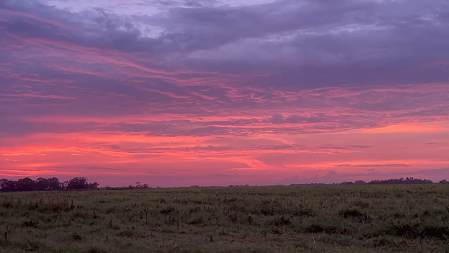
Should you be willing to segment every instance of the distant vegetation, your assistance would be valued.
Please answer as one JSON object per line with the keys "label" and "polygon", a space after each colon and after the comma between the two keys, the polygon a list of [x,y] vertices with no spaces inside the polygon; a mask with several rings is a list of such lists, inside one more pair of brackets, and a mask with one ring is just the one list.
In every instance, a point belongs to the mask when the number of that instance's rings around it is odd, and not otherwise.
{"label": "distant vegetation", "polygon": [[[377,180],[373,180],[367,183],[365,181],[359,180],[354,182],[344,182],[340,184],[354,184],[358,185],[367,184],[430,184],[434,183],[430,180],[422,179],[418,179],[411,177],[407,177],[406,179],[402,178],[397,179]],[[449,183],[445,180],[443,180],[438,183]]]}
{"label": "distant vegetation", "polygon": [[[60,182],[58,178],[54,177],[50,178],[37,178],[35,181],[27,177],[16,181],[5,179],[0,179],[0,191],[5,192],[30,191],[41,191],[64,190],[80,190],[97,189],[99,184],[95,182],[89,184],[86,177],[76,177],[68,181]],[[379,180],[373,180],[368,183],[362,180],[358,180],[354,182],[342,182],[341,185],[358,185],[371,184],[375,185],[384,184],[433,184],[432,180],[418,179],[411,177],[406,178]],[[130,189],[149,188],[148,184],[141,184],[140,182],[136,182],[136,186],[129,185],[128,187],[119,187],[116,189],[121,189],[126,188]],[[323,183],[313,183],[309,184],[292,184],[292,186],[309,185],[327,185]],[[231,185],[228,187],[249,187],[248,183],[247,185]],[[448,184],[449,182],[445,179],[438,182],[441,184]],[[106,189],[110,189],[112,188],[106,185]],[[200,187],[195,185],[190,188]]]}
{"label": "distant vegetation", "polygon": [[59,182],[59,179],[55,177],[49,178],[39,178],[35,181],[30,178],[26,177],[27,178],[20,179],[16,181],[12,180],[4,179],[0,179],[0,187],[1,191],[5,192],[28,191],[41,191],[64,190],[68,190],[91,189],[97,189],[99,183],[88,183],[87,178],[83,177],[76,177],[68,181],[63,182]]}
{"label": "distant vegetation", "polygon": [[[381,180],[373,180],[369,182],[368,183],[362,180],[358,180],[354,182],[348,182],[346,181],[339,184],[343,185],[363,185],[368,184],[373,185],[394,184],[432,184],[434,183],[430,180],[424,179],[417,179],[412,177],[409,177],[405,178]],[[292,186],[309,185],[325,185],[327,184],[319,183],[313,183],[311,184],[292,184]],[[448,184],[449,182],[445,179],[442,180],[437,183],[444,184]]]}
{"label": "distant vegetation", "polygon": [[412,177],[407,177],[406,179],[402,178],[398,179],[378,180],[374,180],[368,183],[369,184],[432,184],[433,182],[429,180],[423,179],[416,179]]}

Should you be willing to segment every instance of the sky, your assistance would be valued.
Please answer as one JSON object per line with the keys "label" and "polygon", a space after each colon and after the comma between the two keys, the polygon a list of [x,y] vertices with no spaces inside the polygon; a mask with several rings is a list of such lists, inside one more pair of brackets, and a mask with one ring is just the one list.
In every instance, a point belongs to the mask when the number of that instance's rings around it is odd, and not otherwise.
{"label": "sky", "polygon": [[57,177],[64,181],[81,175],[104,186],[134,185],[138,182],[154,187],[299,184],[304,183],[336,183],[347,181],[413,177],[438,181],[449,177],[449,1],[442,0],[163,0],[1,0],[0,5],[0,178]]}

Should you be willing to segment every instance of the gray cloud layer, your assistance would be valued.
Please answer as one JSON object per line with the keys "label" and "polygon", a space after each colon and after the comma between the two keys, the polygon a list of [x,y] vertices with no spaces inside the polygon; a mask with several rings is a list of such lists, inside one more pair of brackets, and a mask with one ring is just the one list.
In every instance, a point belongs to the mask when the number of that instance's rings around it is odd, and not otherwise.
{"label": "gray cloud layer", "polygon": [[[77,12],[50,6],[50,1],[0,1],[0,41],[4,46],[0,51],[0,83],[0,107],[3,111],[2,117],[10,123],[0,126],[2,131],[18,134],[35,131],[74,131],[78,127],[82,129],[112,129],[126,131],[162,131],[161,135],[186,134],[193,135],[226,134],[230,133],[247,134],[257,132],[254,128],[233,129],[233,125],[272,124],[264,130],[275,132],[314,132],[303,127],[307,124],[317,131],[350,129],[397,123],[407,118],[442,118],[447,116],[448,104],[447,82],[449,78],[449,3],[443,0],[427,1],[372,1],[368,0],[302,1],[281,0],[268,3],[235,6],[201,1],[146,1],[142,4],[154,4],[160,11],[147,15],[137,12],[124,15],[113,9],[92,8]],[[15,117],[63,115],[68,113],[72,116],[102,116],[117,117],[128,115],[174,113],[187,116],[240,115],[247,111],[244,119],[227,119],[222,122],[213,120],[197,123],[181,121],[182,129],[164,121],[147,123],[96,125],[88,123],[63,127],[44,123],[24,123]],[[440,83],[440,87],[425,89],[422,85]],[[340,87],[346,89],[337,94],[332,89]],[[289,128],[276,126],[292,124]],[[415,84],[422,88],[410,87]]]}
{"label": "gray cloud layer", "polygon": [[[72,42],[79,45],[113,49],[129,52],[147,52],[169,56],[173,54],[202,59],[251,60],[267,59],[283,60],[288,59],[306,65],[387,60],[446,60],[449,55],[448,45],[449,33],[449,3],[443,0],[427,1],[416,0],[410,1],[364,1],[348,0],[326,1],[300,1],[282,0],[266,4],[232,7],[224,5],[203,7],[200,2],[192,3],[189,8],[168,4],[162,7],[162,12],[151,16],[141,15],[119,16],[108,10],[97,9],[80,13],[73,13],[44,5],[36,1],[14,1],[9,0],[0,2],[0,9],[28,14],[11,18],[12,13],[3,12],[2,16],[9,17],[7,22],[3,20],[4,31],[13,34],[25,34],[30,37]],[[145,36],[142,26],[161,31],[150,38]]]}

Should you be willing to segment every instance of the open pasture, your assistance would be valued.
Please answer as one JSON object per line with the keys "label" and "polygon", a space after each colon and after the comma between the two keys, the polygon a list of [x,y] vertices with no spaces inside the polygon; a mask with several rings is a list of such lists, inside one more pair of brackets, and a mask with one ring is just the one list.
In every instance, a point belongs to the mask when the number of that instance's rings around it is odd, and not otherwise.
{"label": "open pasture", "polygon": [[362,185],[238,187],[222,187],[116,190],[22,192],[0,193],[0,252],[201,252],[449,252],[449,186],[441,184],[428,185]]}

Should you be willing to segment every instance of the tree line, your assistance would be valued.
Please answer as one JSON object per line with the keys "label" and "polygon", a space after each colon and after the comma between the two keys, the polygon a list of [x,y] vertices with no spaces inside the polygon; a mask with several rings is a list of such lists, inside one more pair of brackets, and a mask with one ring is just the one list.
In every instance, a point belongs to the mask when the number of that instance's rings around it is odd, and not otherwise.
{"label": "tree line", "polygon": [[[5,192],[28,191],[41,191],[64,190],[80,190],[97,189],[99,184],[96,182],[92,183],[88,183],[88,179],[85,177],[76,177],[68,181],[60,182],[58,178],[54,177],[50,178],[43,178],[41,177],[35,180],[27,177],[22,179],[16,180],[0,179],[0,191]],[[379,180],[373,180],[369,182],[366,182],[362,180],[358,180],[354,182],[341,182],[346,185],[351,184],[359,185],[368,184],[432,184],[432,180],[418,179],[411,177],[406,178]],[[136,182],[136,187],[130,185],[129,188],[149,188],[147,184],[141,185],[140,182]],[[438,182],[441,184],[449,184],[449,182],[445,179]],[[300,184],[291,184],[294,185],[302,185]]]}
{"label": "tree line", "polygon": [[88,183],[88,179],[84,177],[76,177],[68,181],[60,182],[58,178],[54,177],[50,178],[43,178],[41,177],[35,180],[33,180],[27,177],[22,179],[16,180],[0,179],[0,191],[4,192],[27,191],[41,191],[64,190],[77,190],[98,189],[98,183]]}
{"label": "tree line", "polygon": [[[367,183],[366,182],[362,180],[358,180],[354,182],[344,182],[340,184],[355,184],[359,185],[364,184],[430,184],[434,183],[430,180],[424,179],[417,179],[412,177],[408,177],[406,178],[393,179],[381,180],[373,180]],[[442,184],[448,183],[445,179],[438,182]]]}

